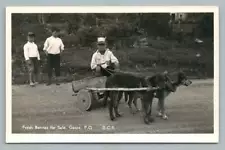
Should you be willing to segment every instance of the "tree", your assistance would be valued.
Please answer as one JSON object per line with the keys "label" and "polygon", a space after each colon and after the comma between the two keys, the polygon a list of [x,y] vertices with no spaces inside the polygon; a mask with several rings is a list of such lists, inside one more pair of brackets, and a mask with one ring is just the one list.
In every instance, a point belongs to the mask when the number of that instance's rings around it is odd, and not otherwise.
{"label": "tree", "polygon": [[46,23],[46,19],[45,14],[41,14],[43,13],[37,15],[38,17],[38,22],[41,24],[45,25]]}

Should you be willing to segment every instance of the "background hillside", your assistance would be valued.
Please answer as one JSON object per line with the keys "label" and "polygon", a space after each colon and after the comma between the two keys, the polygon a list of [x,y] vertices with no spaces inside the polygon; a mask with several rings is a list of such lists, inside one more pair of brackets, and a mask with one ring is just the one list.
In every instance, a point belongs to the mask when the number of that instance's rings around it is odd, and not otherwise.
{"label": "background hillside", "polygon": [[[61,63],[62,69],[62,81],[68,81],[80,79],[91,75],[90,64],[91,57],[96,48],[96,41],[98,36],[106,36],[109,48],[113,51],[120,61],[121,66],[121,70],[143,73],[144,72],[149,74],[166,70],[171,71],[182,69],[189,75],[193,77],[203,78],[208,77],[213,77],[213,15],[205,13],[203,14],[188,14],[185,19],[177,19],[169,14],[122,14],[12,14],[12,74],[13,84],[23,84],[27,82],[27,73],[23,55],[23,46],[26,42],[26,35],[30,30],[36,34],[36,40],[41,56],[41,79],[43,83],[46,79],[46,58],[42,50],[45,39],[50,36],[52,27],[58,27],[61,32],[61,36],[66,48],[62,55],[62,59]],[[202,39],[203,43],[197,43],[196,38]],[[202,57],[196,57],[198,53]]]}

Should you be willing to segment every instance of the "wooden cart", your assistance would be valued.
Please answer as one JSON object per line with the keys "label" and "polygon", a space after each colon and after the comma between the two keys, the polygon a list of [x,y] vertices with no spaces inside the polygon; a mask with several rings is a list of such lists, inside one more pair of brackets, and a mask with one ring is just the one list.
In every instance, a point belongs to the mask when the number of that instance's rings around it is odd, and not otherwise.
{"label": "wooden cart", "polygon": [[72,82],[72,87],[73,91],[77,96],[77,105],[81,110],[85,111],[89,111],[93,108],[99,107],[103,106],[103,96],[104,91],[145,91],[155,89],[155,88],[114,88],[105,88],[105,85],[106,77],[102,76],[100,77],[96,77],[86,78],[82,80]]}
{"label": "wooden cart", "polygon": [[73,92],[77,95],[77,101],[76,105],[82,110],[84,111],[88,111],[92,109],[93,108],[102,106],[103,98],[103,91],[100,92],[98,91],[87,89],[90,88],[104,88],[105,86],[106,77],[102,76],[100,77],[93,77],[82,79],[84,80],[74,81],[72,83],[72,88]]}

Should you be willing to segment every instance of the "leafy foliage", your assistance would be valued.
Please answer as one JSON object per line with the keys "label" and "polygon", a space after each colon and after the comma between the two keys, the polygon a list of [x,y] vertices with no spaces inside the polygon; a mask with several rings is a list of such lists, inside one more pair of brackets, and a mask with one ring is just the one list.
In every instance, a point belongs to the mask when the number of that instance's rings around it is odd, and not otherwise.
{"label": "leafy foliage", "polygon": [[[26,78],[26,68],[23,56],[23,46],[26,41],[26,34],[31,31],[36,33],[36,42],[39,48],[42,60],[41,59],[42,72],[46,73],[46,61],[44,53],[42,52],[44,40],[51,35],[51,27],[58,27],[61,31],[61,37],[66,47],[66,51],[63,55],[62,64],[62,71],[66,77],[72,79],[69,75],[76,74],[89,74],[90,70],[89,65],[92,53],[96,50],[96,40],[98,36],[106,36],[109,48],[113,50],[116,55],[119,59],[123,68],[129,68],[133,69],[138,66],[149,68],[156,62],[158,66],[181,67],[191,67],[196,66],[198,60],[196,60],[195,55],[199,49],[192,40],[196,37],[213,39],[213,15],[209,13],[201,14],[189,14],[186,24],[191,24],[188,26],[192,27],[194,22],[196,28],[192,31],[195,32],[188,37],[184,34],[177,34],[173,29],[169,23],[171,18],[170,14],[166,13],[159,14],[155,13],[150,14],[146,13],[138,13],[134,14],[130,13],[116,14],[103,14],[99,13],[85,14],[80,13],[74,14],[68,14],[65,13],[61,14],[12,14],[12,57],[13,77],[15,80],[24,77]],[[212,41],[209,41],[207,46],[203,46],[204,51],[206,51],[201,64],[208,64],[205,66],[210,66],[213,62],[213,46]],[[180,36],[183,37],[178,39],[189,39],[187,40],[182,40],[181,43],[176,43],[175,39]],[[23,82],[15,81],[15,83],[24,83],[26,79],[23,79]],[[212,67],[211,67],[208,72],[213,72]],[[145,46],[145,48],[140,47]]]}

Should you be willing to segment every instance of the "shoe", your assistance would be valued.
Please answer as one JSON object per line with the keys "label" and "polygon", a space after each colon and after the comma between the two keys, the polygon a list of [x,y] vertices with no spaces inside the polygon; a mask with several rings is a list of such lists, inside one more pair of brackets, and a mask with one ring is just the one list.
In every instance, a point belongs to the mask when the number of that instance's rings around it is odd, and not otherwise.
{"label": "shoe", "polygon": [[56,83],[55,81],[56,85],[60,85],[59,80],[59,79],[60,78],[56,77]]}
{"label": "shoe", "polygon": [[30,84],[31,87],[34,87],[35,85],[32,81]]}
{"label": "shoe", "polygon": [[34,82],[35,85],[40,84],[38,82]]}

